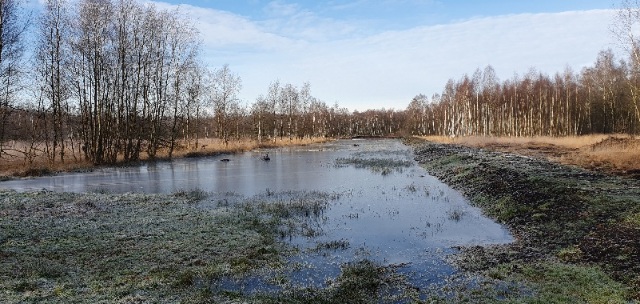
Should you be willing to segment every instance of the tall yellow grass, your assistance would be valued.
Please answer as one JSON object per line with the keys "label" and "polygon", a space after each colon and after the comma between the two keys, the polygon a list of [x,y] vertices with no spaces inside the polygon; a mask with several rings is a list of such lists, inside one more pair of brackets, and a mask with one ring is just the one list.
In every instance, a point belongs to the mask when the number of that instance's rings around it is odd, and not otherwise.
{"label": "tall yellow grass", "polygon": [[482,147],[490,145],[513,145],[536,144],[547,144],[572,149],[576,149],[590,145],[592,145],[611,137],[611,135],[597,134],[593,135],[576,136],[558,137],[541,136],[531,137],[508,137],[474,136],[455,137],[435,136],[420,137],[422,138],[431,141],[443,143],[454,143],[469,146],[478,147]]}
{"label": "tall yellow grass", "polygon": [[[457,137],[430,136],[421,138],[431,141],[449,144],[453,143],[467,146],[512,152],[526,155],[545,156],[550,160],[566,164],[573,165],[589,169],[621,174],[632,173],[637,175],[640,171],[640,139],[634,136],[624,135],[612,135],[597,134],[593,135],[560,137],[485,137],[479,136]],[[545,151],[541,152],[538,147],[544,147]]]}
{"label": "tall yellow grass", "polygon": [[[228,153],[234,153],[254,150],[264,148],[274,148],[292,146],[300,146],[325,142],[329,140],[328,138],[320,137],[314,137],[312,138],[305,138],[301,139],[297,138],[290,140],[287,138],[278,138],[275,140],[264,140],[260,142],[252,139],[247,139],[231,140],[226,143],[222,140],[213,138],[205,139],[200,139],[199,138],[197,148],[192,141],[191,144],[179,142],[178,146],[183,147],[174,151],[173,157],[183,157],[187,155],[196,153],[199,154]],[[169,151],[165,150],[160,153],[159,157],[166,157]]]}

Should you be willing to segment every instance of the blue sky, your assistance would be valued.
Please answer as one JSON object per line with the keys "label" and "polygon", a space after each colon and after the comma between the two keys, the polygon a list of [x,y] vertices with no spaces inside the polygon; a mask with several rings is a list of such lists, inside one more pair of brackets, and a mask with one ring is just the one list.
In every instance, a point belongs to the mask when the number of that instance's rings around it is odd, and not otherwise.
{"label": "blue sky", "polygon": [[474,18],[490,16],[526,13],[549,13],[576,10],[609,9],[613,7],[613,2],[605,0],[541,0],[529,1],[511,0],[493,1],[471,0],[451,0],[447,1],[425,0],[361,0],[333,1],[281,1],[259,0],[223,0],[173,1],[166,1],[173,4],[187,4],[227,11],[256,20],[262,20],[272,18],[274,13],[269,9],[271,3],[278,3],[282,6],[296,6],[298,10],[306,10],[326,18],[353,20],[367,20],[377,25],[381,28],[407,28],[413,26],[447,23]]}
{"label": "blue sky", "polygon": [[618,49],[608,27],[613,21],[615,0],[566,0],[506,1],[368,0],[323,1],[261,0],[230,1],[207,0],[182,1],[156,2],[161,7],[179,6],[181,11],[191,19],[202,33],[204,61],[213,69],[226,64],[243,79],[243,89],[240,97],[250,104],[261,94],[266,94],[269,83],[275,80],[300,86],[305,82],[310,82],[313,95],[331,105],[336,102],[352,111],[371,108],[404,109],[414,95],[440,93],[449,78],[458,79],[465,73],[471,74],[476,69],[492,64],[501,80],[513,77],[514,73],[525,74],[532,67],[550,75],[569,67],[577,71],[594,62],[599,51],[609,48]]}

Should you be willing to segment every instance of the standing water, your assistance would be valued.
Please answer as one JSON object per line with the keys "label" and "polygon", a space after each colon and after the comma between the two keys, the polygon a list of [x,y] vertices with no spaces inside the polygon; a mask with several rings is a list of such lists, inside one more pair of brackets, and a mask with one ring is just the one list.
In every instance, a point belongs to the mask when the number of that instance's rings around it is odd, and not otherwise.
{"label": "standing water", "polygon": [[[0,187],[21,191],[46,189],[56,191],[85,192],[103,191],[115,193],[134,192],[157,193],[171,193],[182,190],[199,189],[214,193],[232,193],[247,197],[275,193],[329,193],[335,198],[314,222],[316,233],[294,236],[286,239],[300,251],[290,259],[291,269],[287,275],[291,281],[301,287],[322,287],[340,274],[340,267],[345,263],[366,259],[385,265],[397,265],[413,286],[425,287],[442,281],[455,270],[445,262],[446,255],[452,253],[455,246],[500,244],[511,242],[512,238],[503,227],[482,215],[479,209],[470,206],[462,195],[431,176],[414,162],[411,150],[396,140],[341,140],[333,143],[269,150],[270,161],[263,160],[264,151],[248,152],[240,154],[152,163],[135,167],[113,168],[100,168],[88,173],[73,173],[44,177],[1,182]],[[221,288],[249,292],[272,289],[263,279],[221,281]]]}

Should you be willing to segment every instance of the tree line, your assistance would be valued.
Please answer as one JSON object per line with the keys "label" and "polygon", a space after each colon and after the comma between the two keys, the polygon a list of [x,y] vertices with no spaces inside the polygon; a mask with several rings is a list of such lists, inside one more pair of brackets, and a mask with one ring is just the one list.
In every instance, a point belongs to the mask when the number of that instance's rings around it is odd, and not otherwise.
{"label": "tree line", "polygon": [[[0,158],[17,157],[20,153],[29,162],[39,155],[46,155],[50,163],[63,163],[71,157],[74,161],[85,159],[97,164],[136,161],[144,155],[154,159],[163,150],[170,158],[177,149],[198,149],[201,138],[219,138],[225,142],[246,138],[262,141],[324,136],[331,137],[374,134],[381,135],[396,131],[400,125],[397,121],[394,128],[387,127],[389,119],[399,115],[391,111],[352,113],[336,104],[331,107],[311,94],[311,84],[296,85],[274,81],[253,104],[247,105],[237,97],[242,87],[241,78],[226,65],[214,70],[205,67],[200,58],[201,45],[195,27],[177,11],[160,9],[151,4],[145,4],[132,0],[82,0],[72,3],[65,0],[46,0],[42,14],[29,21],[19,6],[20,0],[0,0],[0,79],[2,86],[0,101]],[[34,43],[28,43],[25,37],[30,24],[34,29]],[[33,58],[23,58],[27,50],[31,51]],[[16,149],[16,140],[22,144]]]}
{"label": "tree line", "polygon": [[568,68],[551,76],[532,69],[523,76],[516,76],[501,82],[490,65],[482,70],[478,69],[470,76],[466,75],[457,80],[449,79],[441,94],[435,94],[429,99],[426,95],[420,94],[413,98],[405,111],[406,119],[405,129],[408,133],[418,135],[463,136],[473,135],[490,136],[571,136],[598,133],[619,133],[640,134],[640,41],[636,34],[640,18],[640,0],[623,0],[611,28],[614,35],[626,55],[627,59],[618,59],[612,50],[600,51],[593,65],[576,72]]}
{"label": "tree line", "polygon": [[[640,57],[633,33],[638,3],[629,3],[619,11],[617,26],[620,40],[627,43],[628,60],[618,60],[610,50],[600,52],[594,65],[577,72],[568,69],[551,77],[535,70],[501,82],[491,66],[447,83],[442,93],[431,96],[417,95],[404,110],[383,109],[351,112],[337,104],[331,106],[312,95],[309,82],[299,85],[274,81],[253,103],[248,104],[238,98],[243,80],[226,65],[211,70],[200,60],[201,44],[195,27],[177,11],[162,9],[132,0],[80,0],[72,4],[66,0],[46,0],[42,14],[31,19],[26,17],[19,0],[0,0],[0,159],[21,156],[29,162],[39,155],[46,155],[50,163],[63,163],[71,157],[74,161],[85,159],[97,164],[134,161],[144,156],[155,158],[161,150],[170,157],[178,149],[199,149],[202,138],[220,138],[224,143],[247,138],[259,141],[294,138],[408,135],[561,136],[595,133],[624,133],[637,134],[640,130],[638,99],[640,95]],[[29,43],[25,37],[29,27],[33,28],[34,43]],[[28,50],[33,58],[24,58]]]}
{"label": "tree line", "polygon": [[500,83],[493,68],[488,66],[482,70],[478,69],[471,76],[465,75],[458,80],[449,80],[442,93],[433,95],[430,100],[427,96],[420,94],[413,98],[406,110],[407,119],[405,128],[414,135],[468,136],[571,136],[596,133],[619,133],[636,134],[640,132],[640,115],[635,88],[639,82],[638,73],[634,72],[634,63],[629,64],[623,60],[617,60],[611,50],[599,52],[595,64],[577,73],[568,68],[551,76],[532,69],[522,77],[517,75]]}

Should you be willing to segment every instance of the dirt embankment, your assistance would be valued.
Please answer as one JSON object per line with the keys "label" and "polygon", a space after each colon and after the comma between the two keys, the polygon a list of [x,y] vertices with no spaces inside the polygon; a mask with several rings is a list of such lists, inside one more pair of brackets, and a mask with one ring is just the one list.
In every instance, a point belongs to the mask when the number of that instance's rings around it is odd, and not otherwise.
{"label": "dirt embankment", "polygon": [[473,271],[481,271],[511,263],[522,263],[529,265],[543,261],[551,261],[569,265],[583,265],[600,268],[609,276],[628,287],[630,298],[640,299],[640,216],[640,182],[635,179],[610,176],[552,162],[544,159],[450,144],[441,144],[414,139],[411,143],[415,149],[416,160],[432,174],[465,194],[476,205],[482,208],[487,215],[508,226],[517,240],[514,244],[489,248],[465,248],[459,258],[460,267]]}

